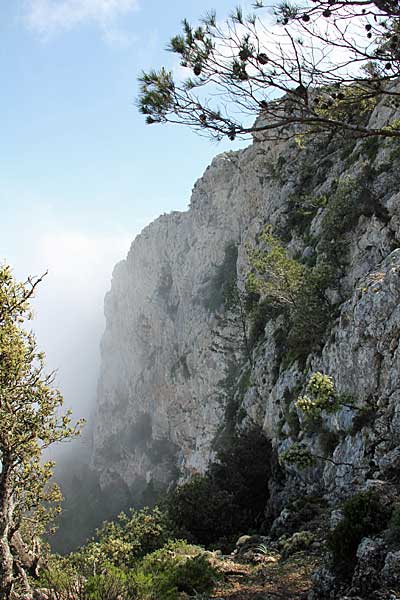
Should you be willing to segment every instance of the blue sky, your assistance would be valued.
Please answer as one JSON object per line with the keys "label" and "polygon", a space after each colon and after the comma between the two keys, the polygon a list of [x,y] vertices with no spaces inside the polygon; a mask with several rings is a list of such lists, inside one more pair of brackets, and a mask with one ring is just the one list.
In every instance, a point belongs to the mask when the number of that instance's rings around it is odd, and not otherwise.
{"label": "blue sky", "polygon": [[11,264],[19,278],[50,269],[36,301],[36,318],[34,325],[41,346],[47,352],[50,367],[59,369],[59,383],[65,394],[67,404],[84,413],[83,403],[94,397],[98,363],[98,344],[103,325],[102,308],[104,293],[109,287],[113,264],[126,255],[130,242],[143,227],[161,213],[186,209],[192,186],[215,154],[235,145],[216,145],[183,128],[170,126],[146,126],[134,103],[137,92],[136,79],[141,70],[163,65],[174,66],[176,59],[164,49],[169,38],[179,31],[182,18],[196,19],[213,7],[222,18],[232,7],[232,2],[224,0],[183,1],[135,0],[15,0],[2,3],[0,25],[0,66],[2,77],[0,104],[3,125],[0,141],[0,259]]}
{"label": "blue sky", "polygon": [[[180,29],[180,21],[184,15],[194,18],[215,4],[215,0],[202,3],[178,1],[168,3],[168,10],[161,9],[159,0],[17,0],[2,7],[0,60],[3,81],[0,105],[3,117],[1,164],[1,202],[25,207],[25,202],[51,206],[67,222],[103,231],[118,230],[120,226],[147,220],[161,211],[184,208],[193,182],[219,148],[183,129],[171,127],[147,127],[135,108],[136,78],[142,69],[165,63],[173,64],[174,57],[163,50],[169,37]],[[112,11],[103,23],[88,15],[64,27],[52,19],[54,7],[64,4],[73,13],[80,4],[103,5],[126,6],[113,18]],[[44,5],[40,23],[31,20],[34,7]],[[222,16],[231,3],[218,0]],[[46,30],[46,13],[49,23]]]}

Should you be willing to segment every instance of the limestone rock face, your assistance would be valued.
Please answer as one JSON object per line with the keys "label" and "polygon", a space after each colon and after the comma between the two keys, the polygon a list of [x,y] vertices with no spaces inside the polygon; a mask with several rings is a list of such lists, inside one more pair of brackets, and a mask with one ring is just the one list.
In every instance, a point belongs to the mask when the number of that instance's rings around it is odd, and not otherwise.
{"label": "limestone rock face", "polygon": [[[204,471],[213,455],[213,442],[224,419],[225,399],[221,383],[225,375],[225,357],[213,349],[217,324],[215,310],[220,308],[223,290],[219,278],[220,265],[227,261],[227,248],[235,248],[250,219],[257,219],[260,211],[261,187],[257,178],[248,177],[243,181],[242,168],[246,171],[246,158],[231,153],[217,157],[194,188],[190,208],[186,213],[174,213],[162,216],[144,230],[134,241],[126,260],[117,265],[114,271],[111,290],[105,299],[106,328],[101,345],[102,359],[94,437],[94,466],[100,472],[103,485],[120,478],[129,486],[153,482],[166,484],[177,476],[177,471],[185,475]],[[236,272],[236,256],[228,267]],[[247,202],[243,196],[245,186]]]}
{"label": "limestone rock face", "polygon": [[[317,455],[323,454],[331,460],[318,462],[299,478],[295,467],[288,468],[270,488],[277,515],[290,495],[318,492],[339,497],[368,480],[387,476],[400,461],[400,247],[400,147],[396,141],[315,138],[303,148],[293,139],[272,143],[259,136],[246,150],[218,155],[194,187],[188,211],[161,216],[135,239],[126,259],[115,267],[111,289],[105,300],[106,327],[101,346],[102,358],[94,432],[93,467],[100,473],[102,486],[122,482],[132,490],[166,486],[173,480],[204,472],[213,458],[234,399],[236,428],[260,425],[272,442],[278,458],[294,443],[300,442]],[[247,247],[259,244],[259,232],[268,223],[293,257],[310,266],[325,253],[340,267],[337,283],[325,292],[333,308],[327,332],[301,362],[288,351],[285,330],[286,316],[274,314],[264,321],[248,357],[232,340],[239,335],[226,298],[232,279],[243,292],[249,267]],[[338,392],[351,397],[357,408],[348,406],[331,415],[323,415],[324,431],[306,431],[294,400],[305,388],[307,375],[318,370],[333,377]],[[394,116],[378,107],[371,118],[374,122]],[[330,238],[327,223],[334,229]]]}

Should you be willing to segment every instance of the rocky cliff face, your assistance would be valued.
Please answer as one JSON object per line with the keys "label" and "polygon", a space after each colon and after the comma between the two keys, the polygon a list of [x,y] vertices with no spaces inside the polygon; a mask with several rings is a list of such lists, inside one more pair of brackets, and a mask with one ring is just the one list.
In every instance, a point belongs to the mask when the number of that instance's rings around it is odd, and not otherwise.
{"label": "rocky cliff face", "polygon": [[148,483],[166,483],[177,476],[178,471],[184,475],[205,470],[213,453],[213,441],[224,417],[225,399],[220,384],[224,376],[225,358],[212,350],[216,323],[215,312],[221,305],[220,282],[216,281],[221,264],[226,260],[231,271],[236,272],[236,259],[226,255],[227,245],[237,245],[250,222],[259,218],[263,185],[249,174],[255,152],[250,150],[246,155],[226,154],[215,159],[201,180],[195,185],[190,208],[186,213],[174,213],[162,216],[143,231],[134,242],[126,260],[117,265],[113,277],[112,288],[105,301],[107,326],[102,343],[102,365],[99,388],[95,438],[94,464],[101,473],[104,485],[118,476],[130,486]]}
{"label": "rocky cliff face", "polygon": [[[400,328],[400,147],[398,142],[341,138],[304,140],[300,137],[278,142],[257,139],[245,150],[218,156],[194,187],[189,211],[161,216],[136,238],[126,259],[115,267],[111,289],[105,303],[107,325],[102,344],[102,360],[95,427],[93,463],[104,486],[121,481],[136,493],[150,485],[160,489],[176,478],[207,470],[228,419],[239,429],[258,423],[270,438],[278,456],[297,443],[324,457],[300,475],[296,466],[284,467],[272,487],[274,510],[279,512],[289,495],[304,490],[339,495],[369,479],[377,479],[400,466],[400,351],[398,347]],[[242,291],[249,269],[248,248],[259,245],[259,233],[269,223],[292,257],[311,268],[326,262],[336,274],[323,291],[330,313],[323,328],[317,331],[312,313],[295,348],[291,347],[291,331],[284,313],[268,312],[261,296],[245,326],[252,336],[251,361],[238,342],[237,318],[226,297],[235,280]],[[351,403],[332,414],[323,415],[323,424],[305,427],[303,416],[295,404],[311,373],[318,371],[332,376],[338,393],[351,397]],[[394,118],[393,110],[379,106],[369,118],[385,123]]]}

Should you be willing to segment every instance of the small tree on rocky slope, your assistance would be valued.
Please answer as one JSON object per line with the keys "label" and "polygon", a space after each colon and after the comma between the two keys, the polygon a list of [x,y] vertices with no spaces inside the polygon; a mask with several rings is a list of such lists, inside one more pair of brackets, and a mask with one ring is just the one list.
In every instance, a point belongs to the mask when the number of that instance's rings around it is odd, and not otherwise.
{"label": "small tree on rocky slope", "polygon": [[63,402],[61,394],[53,386],[54,374],[45,374],[44,355],[38,351],[34,335],[24,330],[24,321],[31,319],[30,300],[42,278],[30,279],[25,283],[16,283],[9,266],[0,266],[0,489],[0,596],[2,600],[7,600],[12,596],[16,581],[21,581],[25,588],[29,587],[26,571],[28,566],[34,567],[34,558],[29,547],[44,530],[58,508],[52,503],[60,501],[60,493],[57,487],[49,485],[53,463],[43,461],[43,451],[52,444],[73,437],[79,433],[80,422],[71,427],[70,411],[61,414],[59,410]]}
{"label": "small tree on rocky slope", "polygon": [[[296,135],[296,124],[302,124],[301,132],[312,134],[318,131],[338,132],[347,130],[360,137],[375,135],[400,138],[400,123],[395,119],[385,125],[368,125],[370,112],[382,98],[388,106],[399,106],[400,92],[397,85],[400,67],[400,9],[397,0],[315,0],[311,3],[306,2],[290,3],[286,1],[267,7],[262,0],[255,0],[255,13],[246,16],[240,8],[235,9],[227,21],[219,21],[214,11],[205,16],[195,28],[184,19],[182,33],[171,39],[168,49],[179,56],[181,70],[174,73],[164,68],[143,73],[140,79],[139,107],[148,124],[168,122],[187,125],[199,132],[219,139],[258,132],[270,138]],[[260,114],[262,118],[252,122]]]}

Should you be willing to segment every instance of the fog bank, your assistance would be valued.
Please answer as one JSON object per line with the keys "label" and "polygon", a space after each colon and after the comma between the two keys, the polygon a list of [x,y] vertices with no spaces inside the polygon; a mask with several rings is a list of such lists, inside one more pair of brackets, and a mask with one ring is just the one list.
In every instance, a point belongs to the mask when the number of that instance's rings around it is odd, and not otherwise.
{"label": "fog bank", "polygon": [[[110,286],[113,266],[125,256],[132,238],[138,232],[94,235],[81,231],[65,230],[53,227],[37,232],[26,229],[20,233],[22,243],[17,250],[7,254],[4,247],[0,251],[1,259],[10,264],[17,279],[24,280],[30,275],[40,275],[47,271],[48,273],[38,288],[33,304],[34,316],[30,326],[36,334],[39,349],[45,351],[47,369],[56,371],[56,384],[63,394],[66,408],[72,409],[74,419],[89,417],[94,408],[99,360],[99,345],[104,326],[103,303],[105,294]],[[55,450],[56,458],[61,458],[65,444]],[[88,427],[83,439],[88,438]]]}

